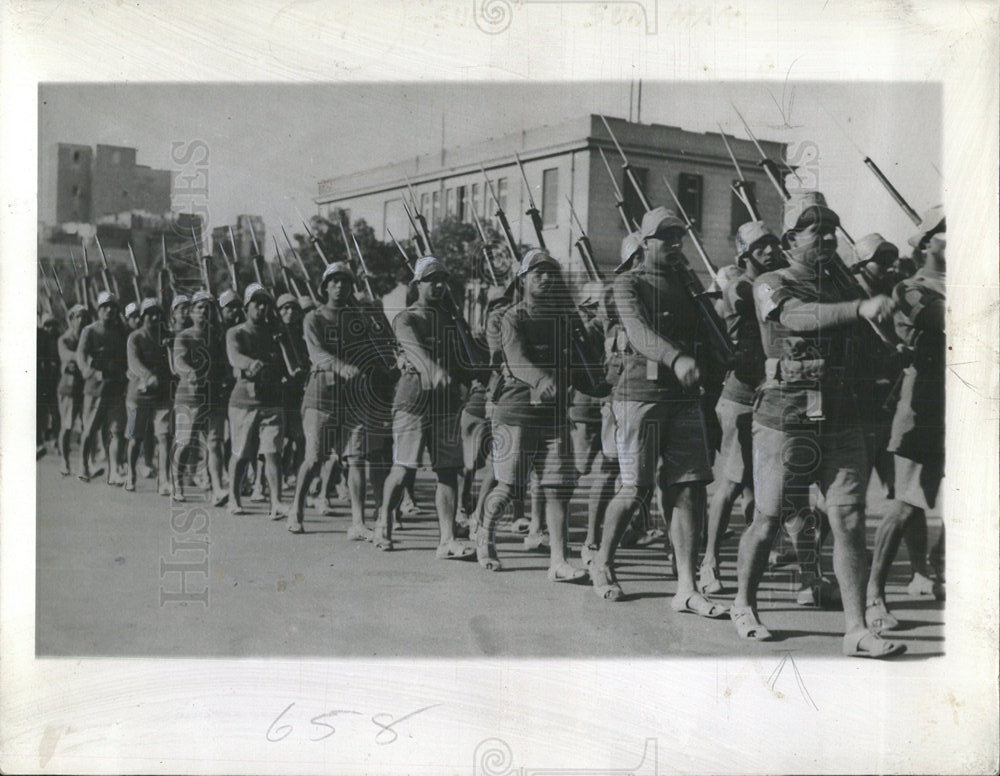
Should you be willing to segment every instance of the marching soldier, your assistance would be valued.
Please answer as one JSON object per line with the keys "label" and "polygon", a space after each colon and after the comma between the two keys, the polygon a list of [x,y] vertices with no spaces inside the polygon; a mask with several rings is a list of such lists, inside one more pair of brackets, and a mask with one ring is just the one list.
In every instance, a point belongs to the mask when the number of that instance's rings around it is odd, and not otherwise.
{"label": "marching soldier", "polygon": [[[213,491],[212,502],[214,506],[222,506],[229,498],[223,485],[222,468],[222,448],[226,409],[219,399],[221,378],[227,366],[223,350],[212,321],[214,302],[212,295],[205,291],[197,291],[183,306],[190,307],[191,325],[175,334],[172,345],[174,368],[179,378],[174,401],[174,454],[171,470],[172,486],[171,499],[184,502],[183,478],[185,466],[194,450],[200,434],[204,434],[207,450],[207,463],[210,482]],[[174,325],[184,321],[175,306]]]}
{"label": "marching soldier", "polygon": [[61,375],[57,390],[60,416],[60,433],[59,448],[62,460],[61,474],[68,477],[71,472],[70,463],[70,441],[75,421],[82,417],[83,392],[84,382],[76,358],[76,354],[82,329],[89,321],[89,313],[83,305],[75,304],[68,311],[68,328],[59,338],[57,342],[59,357],[61,365]]}
{"label": "marching soldier", "polygon": [[[320,288],[323,304],[306,316],[303,328],[311,366],[301,407],[305,441],[304,456],[298,473],[292,510],[289,514],[289,531],[303,533],[302,520],[310,481],[332,454],[349,463],[348,480],[352,519],[346,538],[353,541],[371,541],[374,533],[365,524],[366,461],[377,448],[371,448],[373,425],[380,420],[379,414],[388,415],[388,407],[380,383],[391,382],[391,377],[380,366],[380,357],[369,337],[362,310],[354,301],[355,274],[347,262],[333,262],[323,273]],[[377,494],[383,486],[385,466],[374,460],[371,470],[373,491]],[[320,500],[325,502],[325,492],[320,492]]]}
{"label": "marching soldier", "polygon": [[244,293],[244,304],[248,320],[229,329],[226,334],[226,354],[236,379],[229,402],[228,411],[232,450],[229,474],[229,510],[233,515],[245,514],[240,501],[241,483],[247,467],[255,461],[259,452],[264,458],[264,472],[270,493],[270,519],[277,520],[284,516],[280,506],[281,488],[280,455],[283,437],[283,415],[281,403],[281,379],[285,372],[280,351],[269,318],[275,302],[269,291],[257,283],[251,283]]}
{"label": "marching soldier", "polygon": [[631,516],[639,508],[649,508],[659,463],[664,516],[672,515],[669,525],[677,568],[678,584],[671,608],[712,618],[724,616],[726,608],[697,591],[695,583],[699,530],[705,503],[705,485],[712,480],[710,451],[701,400],[702,374],[715,366],[699,312],[681,282],[683,222],[664,206],[645,213],[639,233],[645,242],[645,264],[618,276],[614,282],[614,301],[630,345],[623,359],[623,370],[613,392],[622,488],[608,506],[600,547],[589,570],[596,594],[606,600],[617,600],[623,594],[611,570],[615,552]]}
{"label": "marching soldier", "polygon": [[720,593],[723,588],[719,574],[719,549],[735,500],[741,496],[746,525],[752,522],[754,509],[751,429],[754,393],[764,376],[764,357],[753,299],[753,282],[760,275],[788,265],[781,255],[780,240],[760,221],[751,221],[740,226],[737,235],[738,262],[743,268],[739,275],[723,284],[722,298],[718,309],[736,353],[734,368],[727,375],[715,409],[722,431],[721,445],[716,463],[717,483],[708,510],[707,544],[699,575],[698,589],[707,594]]}
{"label": "marching soldier", "polygon": [[910,595],[930,595],[943,599],[943,587],[926,561],[927,527],[926,511],[935,506],[944,470],[944,443],[945,271],[946,228],[943,210],[939,206],[926,213],[912,242],[924,255],[925,263],[917,273],[896,286],[893,296],[897,306],[895,321],[897,333],[910,354],[910,364],[905,369],[888,448],[894,454],[895,476],[895,498],[876,530],[873,562],[868,582],[866,619],[870,627],[879,631],[893,630],[899,624],[885,603],[885,583],[901,538],[911,535],[910,556],[914,576],[907,589]]}
{"label": "marching soldier", "polygon": [[77,351],[77,364],[85,382],[83,404],[83,427],[80,458],[80,479],[86,483],[91,478],[89,463],[92,452],[99,439],[106,447],[109,485],[120,486],[125,484],[117,469],[125,421],[126,353],[126,340],[119,314],[118,301],[112,293],[103,290],[97,297],[98,320],[82,330]]}
{"label": "marching soldier", "polygon": [[160,464],[158,491],[169,492],[169,438],[171,422],[170,387],[170,373],[165,350],[160,339],[160,322],[162,311],[154,298],[143,299],[139,311],[140,327],[129,335],[127,342],[128,386],[126,398],[127,416],[126,437],[128,441],[126,490],[134,492],[136,485],[136,467],[141,447],[145,447],[151,431],[158,447]]}
{"label": "marching soldier", "polygon": [[284,416],[285,438],[285,448],[281,454],[281,468],[283,472],[290,473],[297,472],[304,457],[305,441],[301,408],[302,404],[306,380],[309,374],[309,365],[304,337],[303,320],[303,312],[299,300],[287,292],[279,297],[277,303],[277,310],[281,320],[281,329],[279,336],[291,361],[294,373],[286,375],[282,383],[282,404]]}
{"label": "marching soldier", "polygon": [[393,465],[385,483],[384,495],[373,541],[378,550],[392,550],[391,517],[401,498],[407,473],[418,468],[426,450],[437,479],[436,504],[439,527],[439,544],[435,556],[440,559],[466,558],[474,552],[473,548],[455,539],[455,524],[458,474],[462,467],[460,412],[463,400],[461,384],[469,382],[470,374],[462,364],[453,319],[442,303],[445,295],[448,273],[443,263],[433,256],[424,256],[417,262],[411,284],[417,287],[417,300],[394,318],[392,325],[405,356],[406,366],[399,380],[393,407]]}
{"label": "marching soldier", "polygon": [[123,314],[127,329],[128,335],[140,328],[142,324],[140,319],[139,302],[131,302],[125,305]]}
{"label": "marching soldier", "polygon": [[905,646],[886,641],[866,628],[864,600],[865,544],[864,512],[866,481],[865,449],[850,368],[851,343],[867,320],[879,324],[893,312],[893,301],[885,296],[860,299],[823,276],[827,263],[835,261],[837,216],[819,192],[803,192],[786,203],[785,222],[790,267],[760,275],[754,283],[754,299],[765,357],[765,380],[760,388],[753,423],[755,517],[741,538],[738,559],[738,592],[730,613],[740,638],[765,640],[771,637],[757,615],[757,588],[767,560],[767,553],[783,517],[809,510],[809,487],[815,482],[824,496],[834,541],[834,565],[842,594],[846,623],[842,649],[846,656],[886,658],[905,651]]}
{"label": "marching soldier", "polygon": [[[477,534],[476,551],[479,564],[491,571],[500,568],[495,546],[495,529],[509,502],[526,486],[532,467],[542,492],[550,545],[549,581],[571,582],[585,577],[585,572],[572,566],[567,559],[567,508],[574,480],[566,423],[570,390],[581,387],[574,373],[586,369],[601,372],[599,337],[588,337],[575,310],[558,262],[543,249],[531,249],[524,255],[518,273],[524,292],[524,300],[507,311],[501,323],[505,373],[504,386],[494,412],[493,425],[495,474],[498,484],[486,501],[484,518]],[[583,350],[577,357],[571,337]]]}

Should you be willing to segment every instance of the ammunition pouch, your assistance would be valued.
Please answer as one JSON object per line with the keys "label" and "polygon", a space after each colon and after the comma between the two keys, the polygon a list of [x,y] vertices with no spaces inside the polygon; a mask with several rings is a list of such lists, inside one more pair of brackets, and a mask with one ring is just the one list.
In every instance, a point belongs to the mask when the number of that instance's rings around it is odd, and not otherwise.
{"label": "ammunition pouch", "polygon": [[806,383],[817,384],[826,376],[826,365],[824,359],[795,360],[784,358],[767,358],[765,362],[765,378],[784,384],[791,383]]}

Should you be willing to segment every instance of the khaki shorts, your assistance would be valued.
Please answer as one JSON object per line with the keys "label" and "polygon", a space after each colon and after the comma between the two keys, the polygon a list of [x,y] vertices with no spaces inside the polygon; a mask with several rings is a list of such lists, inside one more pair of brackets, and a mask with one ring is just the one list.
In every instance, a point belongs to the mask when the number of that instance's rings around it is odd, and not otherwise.
{"label": "khaki shorts", "polygon": [[426,416],[401,410],[396,412],[393,419],[393,463],[408,468],[420,468],[426,453],[429,457],[430,468],[438,471],[462,468],[463,462],[459,413],[448,415],[432,415]]}
{"label": "khaki shorts", "polygon": [[305,436],[305,460],[314,461],[324,461],[334,452],[342,459],[355,458],[364,458],[368,451],[367,435],[364,423],[357,420],[349,422],[344,416],[343,412],[327,412],[313,408],[305,408],[302,412],[302,425]]}
{"label": "khaki shorts", "polygon": [[119,435],[123,433],[125,425],[125,407],[124,396],[94,396],[85,394],[82,403],[82,435],[85,440],[96,429]]}
{"label": "khaki shorts", "polygon": [[554,428],[543,428],[535,426],[523,426],[493,423],[493,456],[494,476],[498,481],[508,485],[525,485],[534,470],[541,486],[572,486],[575,482],[573,463],[561,430]]}
{"label": "khaki shorts", "polygon": [[[617,426],[616,438],[622,485],[652,487],[657,481],[663,486],[682,484],[711,482],[713,478],[705,423],[700,404],[697,400],[684,399],[670,402],[657,402],[613,401],[613,411]],[[661,464],[660,477],[656,478],[657,462]]]}
{"label": "khaki shorts", "polygon": [[283,414],[280,407],[253,408],[249,409],[230,406],[228,414],[230,426],[233,457],[245,460],[252,460],[259,454],[267,455],[279,453],[283,442]]}
{"label": "khaki shorts", "polygon": [[818,485],[828,507],[864,506],[868,467],[863,436],[859,428],[838,429],[833,431],[811,430],[781,431],[765,427],[754,421],[752,426],[754,487],[756,509],[767,517],[781,517],[783,510],[799,508],[800,501],[807,508],[810,484]]}
{"label": "khaki shorts", "polygon": [[144,440],[150,428],[155,437],[161,437],[169,435],[171,427],[171,409],[152,406],[127,406],[126,438],[130,440]]}
{"label": "khaki shorts", "polygon": [[489,421],[467,412],[463,409],[461,415],[461,428],[463,459],[463,465],[466,470],[475,471],[483,467],[490,452],[491,444],[491,425]]}
{"label": "khaki shorts", "polygon": [[62,430],[71,430],[77,417],[82,419],[82,412],[83,400],[82,395],[75,396],[71,395],[58,395],[58,403],[61,427]]}
{"label": "khaki shorts", "polygon": [[224,431],[226,416],[221,406],[206,404],[195,407],[177,404],[174,408],[174,443],[176,447],[183,448],[192,444],[199,432],[205,432],[207,444],[211,446],[222,443],[224,439]]}
{"label": "khaki shorts", "polygon": [[716,405],[715,410],[722,432],[722,438],[719,453],[716,460],[716,470],[720,478],[736,483],[749,486],[753,484],[753,463],[752,406],[738,403],[721,396]]}
{"label": "khaki shorts", "polygon": [[606,461],[614,461],[617,465],[618,457],[618,452],[616,439],[617,433],[617,424],[611,402],[604,402],[601,407],[601,414],[602,418],[601,429],[601,451]]}
{"label": "khaki shorts", "polygon": [[943,475],[943,460],[918,462],[898,455],[894,455],[895,495],[896,500],[926,511],[935,507]]}

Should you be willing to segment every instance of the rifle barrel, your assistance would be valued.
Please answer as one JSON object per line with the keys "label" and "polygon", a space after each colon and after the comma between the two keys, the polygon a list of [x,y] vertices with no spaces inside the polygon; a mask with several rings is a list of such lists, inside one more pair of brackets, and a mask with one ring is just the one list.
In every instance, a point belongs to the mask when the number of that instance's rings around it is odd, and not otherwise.
{"label": "rifle barrel", "polygon": [[871,158],[866,156],[863,161],[865,165],[869,168],[890,195],[915,225],[919,225],[921,221],[919,214],[911,207],[899,192],[882,172],[877,165]]}

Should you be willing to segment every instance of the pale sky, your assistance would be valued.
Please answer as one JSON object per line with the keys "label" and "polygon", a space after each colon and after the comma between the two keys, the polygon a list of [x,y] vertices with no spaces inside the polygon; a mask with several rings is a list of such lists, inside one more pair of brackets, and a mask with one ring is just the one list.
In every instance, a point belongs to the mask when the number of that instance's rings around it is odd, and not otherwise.
{"label": "pale sky", "polygon": [[[51,222],[55,213],[55,143],[62,142],[123,145],[138,148],[137,163],[160,169],[180,169],[170,156],[173,146],[203,140],[208,148],[209,209],[211,226],[232,223],[238,213],[263,214],[270,234],[276,232],[279,218],[287,225],[297,225],[296,205],[308,217],[319,180],[436,151],[443,142],[448,146],[463,145],[590,113],[629,117],[629,82],[550,84],[423,83],[279,84],[50,84],[39,87],[40,219]],[[757,137],[789,143],[790,155],[817,183],[854,238],[876,230],[903,248],[913,226],[861,162],[865,154],[873,158],[918,213],[941,201],[941,89],[935,84],[785,83],[682,84],[660,81],[642,82],[641,122],[675,125],[691,131],[717,131],[716,122],[738,137],[747,137],[729,101],[738,106]],[[189,209],[175,192],[175,210]]]}

